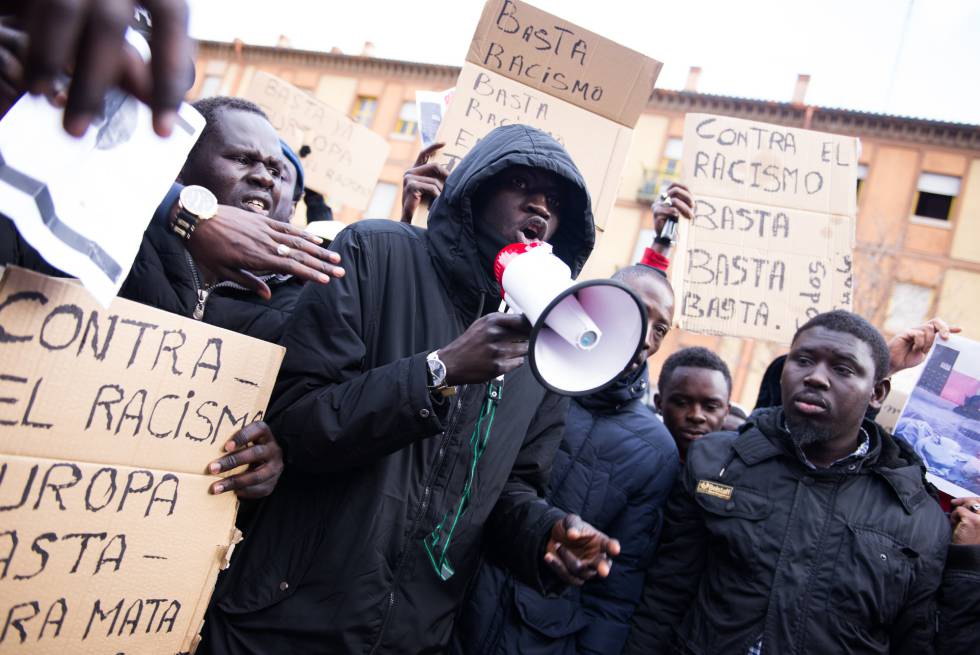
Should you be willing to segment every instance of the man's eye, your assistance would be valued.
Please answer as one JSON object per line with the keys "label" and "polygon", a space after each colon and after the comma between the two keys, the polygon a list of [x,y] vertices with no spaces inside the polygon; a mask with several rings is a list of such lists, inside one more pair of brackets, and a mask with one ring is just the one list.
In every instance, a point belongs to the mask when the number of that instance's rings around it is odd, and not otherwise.
{"label": "man's eye", "polygon": [[848,367],[844,366],[838,366],[834,368],[836,372],[841,375],[848,376],[852,375],[854,373],[853,370]]}
{"label": "man's eye", "polygon": [[561,201],[560,197],[556,194],[549,194],[547,197],[547,201],[550,207],[556,209],[561,206]]}
{"label": "man's eye", "polygon": [[656,330],[662,337],[667,335],[669,331],[669,327],[661,324],[656,326]]}
{"label": "man's eye", "polygon": [[233,159],[238,163],[246,166],[251,164],[251,159],[244,155],[238,155]]}
{"label": "man's eye", "polygon": [[522,189],[526,189],[527,185],[526,180],[522,177],[516,176],[512,179],[512,183],[515,188]]}
{"label": "man's eye", "polygon": [[281,172],[279,169],[274,167],[270,167],[268,170],[269,174],[273,177],[277,178],[281,176]]}

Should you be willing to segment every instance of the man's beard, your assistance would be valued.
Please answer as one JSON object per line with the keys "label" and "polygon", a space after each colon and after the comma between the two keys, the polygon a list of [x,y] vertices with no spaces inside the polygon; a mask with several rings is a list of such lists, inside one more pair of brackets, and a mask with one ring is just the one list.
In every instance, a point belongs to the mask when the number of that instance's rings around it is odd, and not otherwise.
{"label": "man's beard", "polygon": [[802,447],[813,444],[826,442],[834,437],[831,425],[819,422],[811,421],[786,415],[786,426],[791,438],[798,446]]}

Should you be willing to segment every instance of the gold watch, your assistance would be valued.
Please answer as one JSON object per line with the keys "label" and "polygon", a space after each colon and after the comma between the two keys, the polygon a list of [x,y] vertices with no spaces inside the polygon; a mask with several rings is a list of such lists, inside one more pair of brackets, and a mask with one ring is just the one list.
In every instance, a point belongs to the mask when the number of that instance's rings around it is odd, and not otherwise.
{"label": "gold watch", "polygon": [[218,205],[217,199],[211,191],[202,186],[196,185],[188,185],[181,190],[178,201],[178,210],[171,226],[173,231],[184,240],[189,240],[199,223],[210,219],[217,213]]}

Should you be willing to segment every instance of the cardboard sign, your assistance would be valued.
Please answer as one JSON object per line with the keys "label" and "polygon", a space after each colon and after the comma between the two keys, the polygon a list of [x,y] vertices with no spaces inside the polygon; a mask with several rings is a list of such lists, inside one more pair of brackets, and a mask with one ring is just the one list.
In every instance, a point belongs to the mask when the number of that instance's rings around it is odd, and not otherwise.
{"label": "cardboard sign", "polygon": [[360,210],[367,208],[389,152],[389,145],[385,139],[371,130],[353,121],[343,113],[323,103],[311,95],[272,75],[262,72],[256,72],[244,97],[254,102],[265,111],[274,127],[283,139],[298,153],[304,144],[312,150],[303,160],[306,186],[324,194],[335,210],[342,204]]}
{"label": "cardboard sign", "polygon": [[688,114],[685,123],[683,177],[696,199],[695,220],[683,226],[671,269],[673,285],[679,292],[678,326],[695,332],[763,339],[788,344],[798,327],[817,314],[834,309],[850,309],[852,302],[852,254],[855,236],[858,139],[707,114]]}
{"label": "cardboard sign", "polygon": [[280,347],[121,299],[102,309],[78,284],[8,267],[0,281],[0,651],[7,653],[184,653],[194,649],[215,580],[238,537],[234,524],[237,502],[234,494],[209,495],[208,488],[215,478],[205,473],[208,463],[220,456],[226,440],[247,423],[262,417],[284,351]]}
{"label": "cardboard sign", "polygon": [[649,97],[662,64],[550,14],[517,0],[488,0],[457,83],[455,96],[441,124],[438,140],[447,144],[437,158],[450,169],[484,136],[496,127],[515,123],[531,125],[551,134],[564,146],[582,173],[591,197],[597,227],[601,228],[611,212],[633,129]]}

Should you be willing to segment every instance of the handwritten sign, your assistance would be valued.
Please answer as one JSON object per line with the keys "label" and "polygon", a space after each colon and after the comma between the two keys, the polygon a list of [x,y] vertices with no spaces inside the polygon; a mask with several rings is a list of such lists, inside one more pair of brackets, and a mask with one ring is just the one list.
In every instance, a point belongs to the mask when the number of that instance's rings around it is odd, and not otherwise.
{"label": "handwritten sign", "polygon": [[834,309],[850,309],[852,302],[852,260],[856,211],[857,139],[718,116],[688,113],[685,124],[683,169],[685,180],[697,199],[694,222],[683,230],[672,268],[672,280],[680,295],[679,325],[694,332],[756,338],[789,344],[798,326],[817,314]]}
{"label": "handwritten sign", "polygon": [[490,0],[485,7],[456,86],[456,94],[441,124],[438,139],[447,144],[437,157],[451,170],[482,137],[498,126],[523,123],[546,131],[563,145],[581,170],[592,200],[597,226],[601,228],[612,209],[633,129],[647,102],[662,64],[573,24],[517,0]]}
{"label": "handwritten sign", "polygon": [[284,351],[279,347],[118,298],[107,309],[97,305],[79,285],[8,267],[0,281],[0,651],[7,653],[179,653],[193,650],[218,572],[237,538],[234,524],[237,502],[233,495],[210,496],[208,488],[215,478],[205,474],[207,464],[221,455],[223,443],[245,424],[262,417]]}
{"label": "handwritten sign", "polygon": [[279,78],[263,72],[256,72],[244,97],[254,102],[266,112],[273,126],[284,140],[298,153],[304,144],[310,148],[310,154],[303,159],[306,186],[326,195],[334,207],[341,204],[360,210],[367,208],[389,152],[387,140],[369,129],[353,121],[344,114]]}

